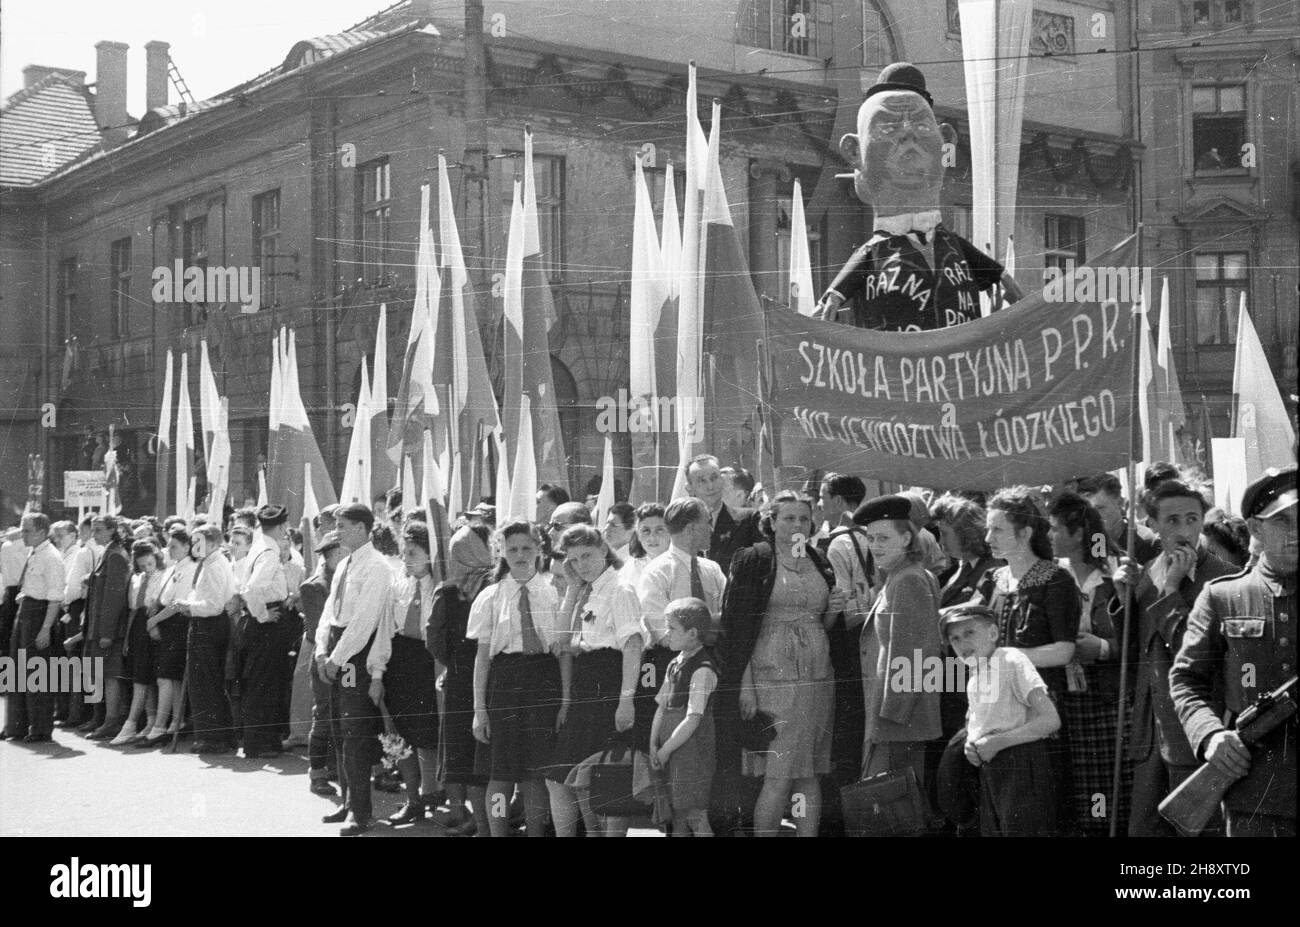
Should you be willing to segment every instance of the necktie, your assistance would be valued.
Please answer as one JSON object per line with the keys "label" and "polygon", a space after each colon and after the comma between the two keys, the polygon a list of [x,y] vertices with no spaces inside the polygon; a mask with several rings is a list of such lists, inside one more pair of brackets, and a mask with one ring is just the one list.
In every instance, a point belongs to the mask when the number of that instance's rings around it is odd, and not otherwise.
{"label": "necktie", "polygon": [[149,578],[149,574],[139,573],[140,581],[140,585],[136,605],[136,609],[144,609]]}
{"label": "necktie", "polygon": [[206,562],[206,558],[199,561],[192,579],[192,591],[197,591],[201,574],[204,566]]}
{"label": "necktie", "polygon": [[422,612],[421,603],[421,580],[417,578],[415,582],[415,590],[408,609],[402,634],[406,637],[418,640],[422,638],[421,629],[422,624],[421,617]]}
{"label": "necktie", "polygon": [[25,576],[36,549],[31,549],[24,562],[17,585],[20,593],[25,579]]}
{"label": "necktie", "polygon": [[336,601],[336,605],[333,624],[340,627],[344,624],[339,621],[344,597],[346,592],[347,580],[347,574],[351,564],[350,555],[343,566],[339,579],[338,594]]}
{"label": "necktie", "polygon": [[530,606],[528,590],[526,585],[520,585],[518,606],[520,617],[523,652],[527,654],[538,654],[544,652],[544,647],[534,624]]}
{"label": "necktie", "polygon": [[698,560],[698,556],[692,556],[690,564],[690,595],[707,603]]}

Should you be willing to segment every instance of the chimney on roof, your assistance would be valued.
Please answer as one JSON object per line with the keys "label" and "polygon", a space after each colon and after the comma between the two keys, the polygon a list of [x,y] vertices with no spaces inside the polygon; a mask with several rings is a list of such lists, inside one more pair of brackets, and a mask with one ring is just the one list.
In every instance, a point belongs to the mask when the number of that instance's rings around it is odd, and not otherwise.
{"label": "chimney on roof", "polygon": [[127,118],[127,54],[129,46],[125,43],[104,40],[96,43],[97,63],[94,110],[104,141],[111,147],[125,142],[128,136]]}
{"label": "chimney on roof", "polygon": [[146,109],[150,110],[166,106],[168,102],[169,86],[169,43],[155,40],[146,43]]}
{"label": "chimney on roof", "polygon": [[30,88],[51,75],[58,74],[70,79],[79,84],[85,84],[86,72],[65,68],[37,65],[28,65],[23,68],[23,85],[25,89]]}

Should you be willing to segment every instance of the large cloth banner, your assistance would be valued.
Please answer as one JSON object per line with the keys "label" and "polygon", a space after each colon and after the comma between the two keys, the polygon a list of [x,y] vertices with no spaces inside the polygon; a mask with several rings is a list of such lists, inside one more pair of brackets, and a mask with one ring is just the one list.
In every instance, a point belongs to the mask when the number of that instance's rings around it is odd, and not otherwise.
{"label": "large cloth banner", "polygon": [[1126,466],[1130,446],[1133,358],[1130,340],[1132,304],[1137,301],[1138,274],[1133,265],[1135,237],[1131,237],[1101,257],[1006,310],[966,324],[929,332],[891,333],[860,329],[783,312],[768,312],[767,324],[773,381],[769,396],[780,431],[785,466],[836,471],[904,484],[959,489],[988,489],[1020,483],[1041,485]]}

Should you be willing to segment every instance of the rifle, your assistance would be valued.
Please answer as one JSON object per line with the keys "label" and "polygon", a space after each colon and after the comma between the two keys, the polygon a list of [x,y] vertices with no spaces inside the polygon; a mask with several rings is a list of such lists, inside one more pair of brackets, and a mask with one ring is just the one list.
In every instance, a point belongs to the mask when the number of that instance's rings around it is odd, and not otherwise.
{"label": "rifle", "polygon": [[[1159,804],[1158,812],[1184,836],[1197,836],[1217,809],[1226,792],[1240,778],[1223,772],[1207,761]],[[1296,714],[1297,706],[1288,690],[1296,685],[1297,677],[1293,677],[1273,692],[1264,693],[1236,719],[1235,730],[1248,749],[1258,743],[1274,730]]]}

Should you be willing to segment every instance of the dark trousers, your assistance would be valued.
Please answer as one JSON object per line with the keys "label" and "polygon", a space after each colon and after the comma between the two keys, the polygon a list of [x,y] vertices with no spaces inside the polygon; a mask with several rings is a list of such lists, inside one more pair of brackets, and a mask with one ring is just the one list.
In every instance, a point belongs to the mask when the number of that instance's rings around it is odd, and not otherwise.
{"label": "dark trousers", "polygon": [[[327,769],[334,766],[334,750],[331,733],[330,705],[331,701],[331,685],[321,678],[314,658],[308,668],[312,697],[312,722],[308,737],[308,752],[310,769],[312,778],[324,778]],[[303,637],[300,645],[310,651],[314,646],[314,640]]]}
{"label": "dark trousers", "polygon": [[962,730],[949,741],[939,766],[938,794],[944,814],[962,831],[973,830],[977,821],[981,836],[1049,836],[1057,832],[1057,805],[1055,784],[1045,740],[1003,749],[989,762],[977,767],[965,758],[966,731]]}
{"label": "dark trousers", "polygon": [[[12,692],[7,697],[7,732],[12,737],[28,735],[47,736],[52,732],[53,724],[54,696],[48,690],[53,683],[49,661],[54,655],[54,647],[37,648],[36,638],[43,624],[48,602],[29,598],[23,600],[16,616],[10,639],[11,656],[17,661],[20,649],[27,660],[34,657],[46,662],[46,692]],[[27,675],[26,659],[22,665],[15,666],[16,674]]]}
{"label": "dark trousers", "polygon": [[[86,602],[83,597],[69,604],[67,610],[70,621],[65,626],[64,638],[73,637],[84,631],[84,614]],[[69,693],[67,702],[66,721],[69,727],[77,726],[87,719],[87,707],[81,692]],[[70,646],[65,643],[62,648],[68,657],[79,658],[85,654],[85,641],[83,640]]]}
{"label": "dark trousers", "polygon": [[281,740],[278,728],[282,681],[281,653],[277,622],[260,622],[248,616],[242,637],[240,667],[241,725],[244,750],[248,752],[264,752],[278,750]]}
{"label": "dark trousers", "polygon": [[[1195,766],[1171,766],[1163,760],[1158,749],[1153,746],[1148,757],[1133,767],[1134,778],[1128,814],[1128,836],[1153,836],[1168,837],[1177,836],[1177,830],[1158,814],[1158,804],[1196,770]],[[1206,836],[1223,836],[1223,823],[1220,815],[1216,813],[1201,833]]]}
{"label": "dark trousers", "polygon": [[[366,669],[366,660],[370,648],[369,644],[340,670],[331,687],[330,701],[332,734],[343,793],[344,806],[359,820],[370,819],[373,814],[371,787],[371,768],[380,758],[378,736],[382,729],[379,709],[369,698],[370,677]],[[329,648],[333,650],[342,628],[331,628]]]}
{"label": "dark trousers", "polygon": [[191,719],[196,744],[219,746],[231,744],[232,739],[231,716],[225,690],[225,666],[230,634],[229,620],[223,612],[217,616],[192,618],[188,628],[186,669],[189,675],[188,692]]}
{"label": "dark trousers", "polygon": [[285,609],[275,624],[275,651],[278,656],[277,667],[277,678],[278,702],[276,708],[276,736],[282,741],[289,737],[294,674],[302,641],[303,628],[301,616],[296,611]]}
{"label": "dark trousers", "polygon": [[6,594],[3,605],[0,605],[0,650],[6,655],[11,655],[10,648],[18,610],[17,597],[20,591],[20,587],[16,586],[5,587]]}

